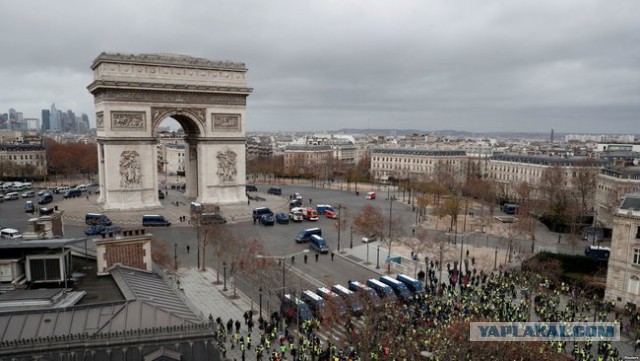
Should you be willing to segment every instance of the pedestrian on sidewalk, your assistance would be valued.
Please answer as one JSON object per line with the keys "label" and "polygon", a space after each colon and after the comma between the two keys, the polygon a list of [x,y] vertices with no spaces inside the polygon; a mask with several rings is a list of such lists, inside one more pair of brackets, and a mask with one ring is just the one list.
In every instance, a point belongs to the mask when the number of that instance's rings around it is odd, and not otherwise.
{"label": "pedestrian on sidewalk", "polygon": [[186,246],[187,254],[189,254],[190,250],[190,246],[188,245]]}
{"label": "pedestrian on sidewalk", "polygon": [[304,254],[304,258],[303,256],[304,260],[305,265],[307,262],[307,257],[308,259],[307,254]]}
{"label": "pedestrian on sidewalk", "polygon": [[226,325],[227,332],[230,336],[232,334],[233,326],[233,320],[231,319],[229,319]]}
{"label": "pedestrian on sidewalk", "polygon": [[238,319],[237,321],[236,319],[235,324],[236,333],[239,333],[241,325],[240,321]]}
{"label": "pedestrian on sidewalk", "polygon": [[245,321],[245,325],[248,324],[248,319],[249,317],[247,312],[245,311],[243,315],[244,321]]}
{"label": "pedestrian on sidewalk", "polygon": [[317,252],[315,255],[315,261],[318,262],[319,256],[319,255]]}
{"label": "pedestrian on sidewalk", "polygon": [[331,261],[334,261],[334,255],[335,255],[333,251],[331,253]]}

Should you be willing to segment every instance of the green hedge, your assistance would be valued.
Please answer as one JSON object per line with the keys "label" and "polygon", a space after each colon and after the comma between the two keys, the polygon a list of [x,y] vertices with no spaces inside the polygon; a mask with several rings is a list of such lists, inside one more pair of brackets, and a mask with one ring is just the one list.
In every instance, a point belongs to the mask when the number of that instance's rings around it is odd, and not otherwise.
{"label": "green hedge", "polygon": [[540,252],[533,257],[541,261],[545,261],[553,259],[560,261],[562,263],[563,273],[581,274],[594,275],[607,266],[607,262],[590,257],[578,255],[573,255],[557,254],[546,252]]}

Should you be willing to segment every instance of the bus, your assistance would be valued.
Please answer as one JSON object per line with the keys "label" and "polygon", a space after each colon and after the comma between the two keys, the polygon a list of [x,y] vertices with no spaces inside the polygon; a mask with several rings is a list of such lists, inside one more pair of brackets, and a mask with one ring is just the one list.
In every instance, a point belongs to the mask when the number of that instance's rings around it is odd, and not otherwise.
{"label": "bus", "polygon": [[608,260],[611,252],[611,249],[608,247],[598,246],[594,246],[590,245],[585,248],[585,254],[586,256],[595,258],[601,260]]}

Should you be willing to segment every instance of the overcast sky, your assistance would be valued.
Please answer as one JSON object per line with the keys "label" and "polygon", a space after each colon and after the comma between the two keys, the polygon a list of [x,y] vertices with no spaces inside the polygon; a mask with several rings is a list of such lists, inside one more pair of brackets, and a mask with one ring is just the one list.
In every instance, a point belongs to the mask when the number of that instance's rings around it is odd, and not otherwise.
{"label": "overcast sky", "polygon": [[42,109],[55,102],[59,109],[88,113],[95,125],[93,99],[85,88],[92,80],[91,63],[100,52],[147,53],[174,53],[219,60],[244,61],[249,69],[247,80],[254,91],[248,98],[248,130],[330,130],[344,128],[448,129],[474,131],[522,131],[600,133],[640,133],[640,0],[604,0],[460,1],[344,0],[324,1],[208,0],[8,1],[0,2],[0,113],[13,108],[27,116],[40,118]]}

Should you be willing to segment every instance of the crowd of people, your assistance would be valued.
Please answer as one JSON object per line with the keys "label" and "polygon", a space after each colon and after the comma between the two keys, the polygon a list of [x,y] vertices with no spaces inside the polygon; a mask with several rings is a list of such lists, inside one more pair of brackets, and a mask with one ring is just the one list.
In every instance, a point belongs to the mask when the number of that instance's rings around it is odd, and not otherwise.
{"label": "crowd of people", "polygon": [[[415,360],[428,351],[432,360],[469,360],[486,359],[490,352],[498,352],[481,342],[468,342],[468,325],[463,337],[452,337],[452,328],[474,320],[510,322],[543,321],[590,321],[594,317],[599,321],[619,322],[621,318],[609,304],[578,297],[577,290],[565,284],[553,285],[547,280],[534,280],[531,275],[518,272],[498,272],[487,274],[483,272],[467,271],[462,275],[454,268],[447,269],[448,282],[439,282],[435,265],[430,264],[425,279],[426,293],[415,295],[412,302],[398,303],[381,302],[377,308],[368,307],[361,317],[337,317],[327,320],[314,319],[301,324],[299,332],[288,331],[296,327],[291,326],[281,333],[278,326],[281,320],[277,312],[271,315],[269,320],[258,319],[255,341],[251,338],[253,327],[253,315],[247,315],[245,322],[219,319],[210,319],[221,352],[225,355],[229,348],[241,350],[242,359],[271,360]],[[580,342],[550,341],[546,342],[520,342],[508,347],[511,357],[526,360],[622,360],[620,353],[611,342]],[[374,305],[373,300],[363,299],[362,304]],[[249,332],[241,335],[242,324]],[[497,354],[493,359],[503,359],[504,354]]]}

